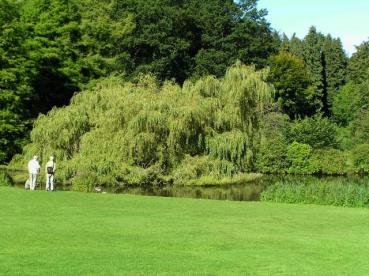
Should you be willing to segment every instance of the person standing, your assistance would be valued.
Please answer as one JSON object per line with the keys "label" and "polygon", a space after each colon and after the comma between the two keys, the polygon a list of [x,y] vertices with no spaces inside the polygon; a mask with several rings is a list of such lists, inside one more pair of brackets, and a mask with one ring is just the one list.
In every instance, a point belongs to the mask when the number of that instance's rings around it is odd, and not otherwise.
{"label": "person standing", "polygon": [[46,172],[46,191],[54,191],[54,176],[56,168],[56,164],[53,156],[50,156],[50,158],[46,165],[45,174]]}
{"label": "person standing", "polygon": [[40,169],[40,165],[38,161],[38,156],[35,155],[32,160],[29,161],[28,164],[29,180],[30,190],[35,190],[37,182],[37,177]]}

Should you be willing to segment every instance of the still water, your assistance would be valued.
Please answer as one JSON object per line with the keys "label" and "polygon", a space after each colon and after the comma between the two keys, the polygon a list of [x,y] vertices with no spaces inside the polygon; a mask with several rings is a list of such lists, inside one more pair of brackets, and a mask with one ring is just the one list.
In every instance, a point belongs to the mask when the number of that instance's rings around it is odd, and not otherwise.
{"label": "still water", "polygon": [[278,183],[282,183],[306,184],[320,182],[346,183],[349,184],[364,185],[368,186],[369,182],[369,177],[351,176],[324,177],[308,176],[265,175],[260,179],[242,184],[218,186],[174,186],[152,187],[125,187],[115,191],[115,192],[128,194],[173,197],[181,197],[196,198],[220,200],[243,201],[259,201],[262,192],[269,186]]}
{"label": "still water", "polygon": [[[369,185],[369,177],[353,176],[340,176],[330,177],[326,176],[322,177],[312,176],[270,175],[266,175],[254,181],[235,185],[209,186],[173,186],[169,185],[159,186],[152,186],[128,187],[126,186],[102,189],[101,192],[152,196],[175,197],[180,197],[204,199],[226,200],[237,201],[259,201],[262,192],[269,186],[278,183],[289,183],[304,184],[326,181],[337,183],[347,183],[361,185]],[[20,188],[24,188],[24,183],[23,179],[28,177],[24,174],[20,177],[18,172],[8,172],[11,177],[16,180],[16,186]],[[56,186],[58,191],[66,191],[71,190],[71,186],[58,183]],[[39,188],[44,188],[45,184],[40,184]]]}

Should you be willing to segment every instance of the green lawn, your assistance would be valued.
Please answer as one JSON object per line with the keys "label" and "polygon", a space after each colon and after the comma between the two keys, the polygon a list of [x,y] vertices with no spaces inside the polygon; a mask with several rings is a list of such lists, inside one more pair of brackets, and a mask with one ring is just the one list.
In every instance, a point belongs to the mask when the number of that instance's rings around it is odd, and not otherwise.
{"label": "green lawn", "polygon": [[269,203],[253,203],[119,195],[64,192],[48,193],[41,191],[32,192],[14,188],[0,187],[0,275],[23,275],[217,275],[367,275],[369,271],[369,210],[308,205],[293,205]]}

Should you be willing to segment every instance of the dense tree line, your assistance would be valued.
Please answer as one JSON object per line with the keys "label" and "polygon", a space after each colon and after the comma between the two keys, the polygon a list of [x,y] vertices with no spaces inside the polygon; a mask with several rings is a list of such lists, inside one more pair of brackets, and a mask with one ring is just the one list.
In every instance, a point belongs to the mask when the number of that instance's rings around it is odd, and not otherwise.
{"label": "dense tree line", "polygon": [[[35,118],[41,113],[46,114],[53,106],[60,107],[68,104],[73,94],[82,90],[94,90],[111,77],[118,83],[155,87],[159,91],[164,83],[173,82],[183,85],[188,80],[193,82],[209,75],[221,78],[229,67],[239,61],[257,69],[268,68],[264,73],[265,81],[274,86],[273,101],[266,104],[263,110],[263,119],[253,126],[252,157],[247,154],[248,165],[236,172],[255,171],[275,173],[326,173],[369,172],[369,160],[364,159],[369,150],[369,110],[367,104],[369,96],[369,42],[363,42],[350,59],[346,54],[339,39],[321,33],[313,26],[304,38],[290,37],[276,33],[265,19],[266,11],[257,8],[257,0],[158,1],[154,0],[26,0],[20,1],[0,0],[0,67],[0,163],[8,162],[29,140],[27,134],[31,129]],[[185,148],[185,152],[193,157],[204,152]],[[215,142],[220,145],[232,136],[223,135]],[[193,160],[188,157],[180,162],[189,165]],[[73,143],[71,150],[78,149],[82,145]],[[201,166],[206,162],[201,158],[195,161]],[[43,127],[36,121],[36,133]],[[82,111],[74,116],[87,116]],[[62,158],[70,152],[58,153]],[[237,169],[238,163],[228,159]],[[144,163],[134,165],[146,169]],[[141,136],[144,145],[148,136]],[[237,135],[231,138],[242,142]],[[74,138],[82,133],[71,133]],[[222,131],[230,128],[226,123]],[[57,152],[63,149],[50,147]],[[31,136],[34,145],[36,138]],[[217,96],[210,94],[209,99]]]}
{"label": "dense tree line", "polygon": [[238,60],[248,64],[254,64],[259,68],[266,65],[268,56],[277,51],[277,44],[274,33],[265,19],[265,11],[257,9],[256,0],[243,0],[236,3],[231,0],[182,1],[132,0],[125,1],[113,0],[28,0],[19,1],[0,0],[0,11],[1,91],[0,108],[1,112],[0,131],[0,162],[5,162],[24,145],[25,136],[32,124],[32,119],[56,106],[62,106],[68,103],[72,95],[89,85],[93,85],[93,81],[113,74],[118,75],[127,80],[139,79],[143,74],[153,74],[159,81],[172,80],[182,83],[189,78],[196,78],[209,74],[220,76],[225,73],[226,68]]}
{"label": "dense tree line", "polygon": [[369,42],[363,42],[351,58],[346,57],[339,39],[333,39],[330,35],[325,36],[312,27],[306,37],[301,40],[294,36],[290,39],[286,37],[282,38],[280,53],[270,57],[271,74],[270,79],[276,89],[275,98],[278,104],[276,109],[272,109],[267,115],[263,123],[262,137],[257,158],[257,170],[268,173],[327,174],[369,173],[369,146],[368,142],[369,134],[368,102],[369,88]]}

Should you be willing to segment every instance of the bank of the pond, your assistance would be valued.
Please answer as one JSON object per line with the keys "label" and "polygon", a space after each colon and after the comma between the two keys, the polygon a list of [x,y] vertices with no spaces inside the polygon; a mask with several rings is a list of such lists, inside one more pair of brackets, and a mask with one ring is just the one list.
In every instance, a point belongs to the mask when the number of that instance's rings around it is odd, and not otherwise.
{"label": "bank of the pond", "polygon": [[[239,201],[258,201],[262,198],[266,201],[289,203],[309,203],[330,205],[363,207],[368,205],[369,197],[369,177],[353,175],[347,176],[308,176],[274,175],[248,174],[248,179],[242,178],[238,181],[229,183],[225,180],[222,184],[216,185],[215,181],[210,184],[194,185],[191,182],[186,185],[162,185],[152,184],[129,186],[126,185],[98,187],[98,191],[102,192],[141,195],[171,197],[180,197],[204,199],[226,200]],[[17,187],[24,188],[24,182],[28,175],[22,171],[8,171]],[[56,188],[60,191],[67,191],[72,190],[71,184],[64,184],[57,181]],[[39,189],[45,188],[42,175],[39,179]]]}
{"label": "bank of the pond", "polygon": [[[263,174],[259,173],[241,173],[230,177],[226,177],[220,178],[209,176],[202,177],[190,180],[183,182],[180,186],[212,186],[233,185],[240,184],[248,182],[252,182],[262,178]],[[23,169],[10,169],[6,167],[0,167],[0,172],[4,172],[10,175],[15,183],[24,183],[28,177],[27,171]],[[105,185],[112,189],[123,186],[142,186],[140,185],[126,185],[123,183],[118,183],[114,185]],[[45,177],[44,173],[42,170],[38,179],[44,179]],[[72,185],[72,183],[62,183],[68,185]],[[174,181],[166,181],[170,183]]]}
{"label": "bank of the pond", "polygon": [[369,211],[365,209],[345,208],[310,205],[294,205],[256,202],[252,203],[120,195],[65,192],[55,193],[25,191],[20,189],[0,187],[0,213],[1,229],[0,250],[1,259],[0,274],[17,275],[247,275],[365,275],[369,269],[367,258],[369,252],[368,219]]}

